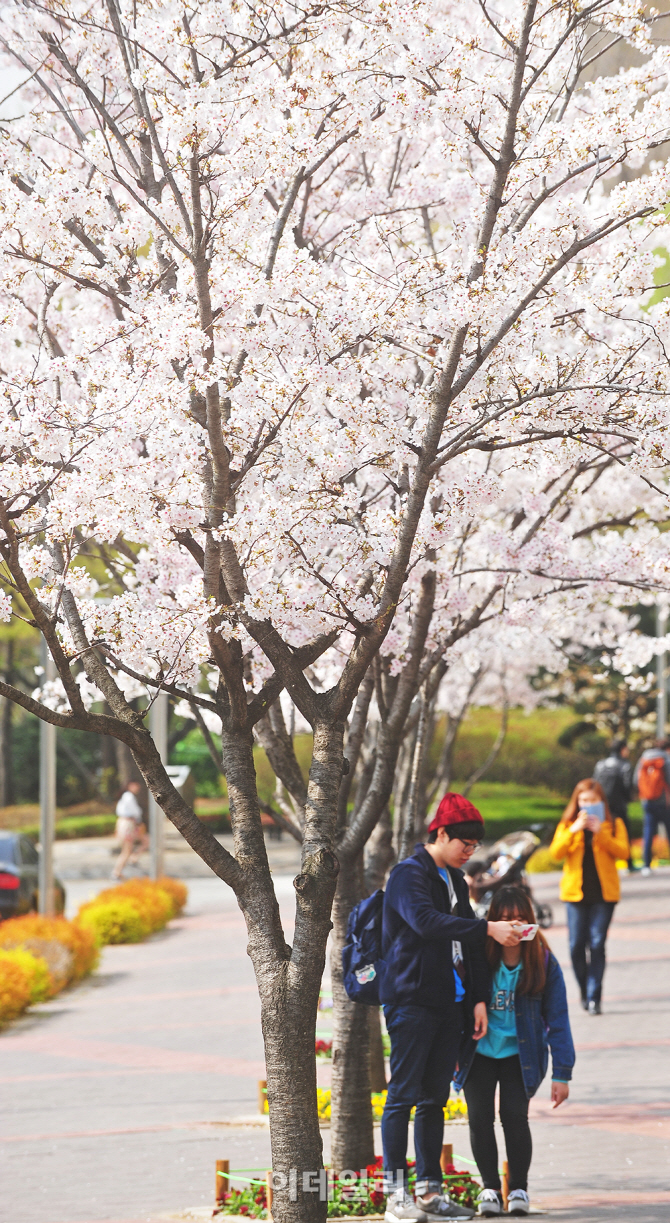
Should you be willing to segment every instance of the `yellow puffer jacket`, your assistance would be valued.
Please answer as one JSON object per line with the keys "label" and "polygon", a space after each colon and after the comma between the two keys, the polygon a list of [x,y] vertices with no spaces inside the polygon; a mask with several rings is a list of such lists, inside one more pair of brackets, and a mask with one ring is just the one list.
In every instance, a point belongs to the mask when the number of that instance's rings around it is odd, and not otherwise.
{"label": "yellow puffer jacket", "polygon": [[[629,842],[624,822],[616,817],[614,831],[610,819],[604,820],[598,832],[593,835],[593,852],[596,869],[600,882],[604,901],[617,902],[620,897],[620,884],[616,864],[617,860],[627,860],[629,853]],[[568,902],[580,902],[583,898],[583,881],[582,868],[584,852],[584,834],[582,830],[573,833],[571,824],[562,820],[557,827],[550,849],[551,855],[556,861],[564,861],[560,892],[561,900]]]}

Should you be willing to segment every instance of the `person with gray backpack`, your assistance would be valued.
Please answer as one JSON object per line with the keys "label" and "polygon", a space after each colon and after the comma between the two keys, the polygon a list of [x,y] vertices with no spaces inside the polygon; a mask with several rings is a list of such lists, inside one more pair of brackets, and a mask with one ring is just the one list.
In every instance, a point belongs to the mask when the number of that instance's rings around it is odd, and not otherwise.
{"label": "person with gray backpack", "polygon": [[[613,816],[621,818],[625,826],[630,845],[631,839],[631,830],[628,814],[628,804],[631,800],[633,784],[633,773],[629,758],[629,748],[624,738],[612,740],[607,758],[597,761],[592,776],[601,786],[605,794],[609,808]],[[629,850],[628,873],[634,873],[637,869],[633,863],[632,854]]]}

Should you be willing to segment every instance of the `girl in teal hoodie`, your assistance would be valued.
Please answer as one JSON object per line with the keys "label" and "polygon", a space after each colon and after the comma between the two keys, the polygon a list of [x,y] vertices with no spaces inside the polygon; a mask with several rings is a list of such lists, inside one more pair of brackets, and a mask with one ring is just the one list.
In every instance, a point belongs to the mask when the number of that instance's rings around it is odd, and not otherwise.
{"label": "girl in teal hoodie", "polygon": [[[533,1150],[528,1117],[528,1105],[547,1072],[549,1047],[552,1054],[552,1100],[555,1108],[567,1098],[575,1055],[569,1021],[565,985],[561,969],[538,928],[533,939],[504,948],[487,938],[486,953],[491,975],[487,1033],[478,1041],[472,1038],[462,1053],[455,1084],[463,1088],[467,1103],[472,1150],[484,1185],[479,1201],[480,1213],[488,1217],[502,1213],[502,1197],[494,1124],[496,1087],[500,1089],[500,1119],[504,1130],[509,1170],[509,1214],[526,1216],[531,1208],[526,1185]],[[497,891],[489,912],[489,920],[518,921],[530,926],[536,923],[531,901],[522,887],[510,886]]]}

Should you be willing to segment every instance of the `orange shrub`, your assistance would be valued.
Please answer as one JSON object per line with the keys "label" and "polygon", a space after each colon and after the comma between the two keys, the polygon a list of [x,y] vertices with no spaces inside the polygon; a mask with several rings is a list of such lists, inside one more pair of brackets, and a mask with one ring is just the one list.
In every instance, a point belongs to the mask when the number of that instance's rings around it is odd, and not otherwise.
{"label": "orange shrub", "polygon": [[63,917],[47,917],[36,914],[28,914],[21,917],[8,919],[0,924],[0,948],[26,947],[32,951],[37,951],[49,962],[49,957],[45,947],[39,945],[55,942],[65,947],[71,954],[71,963],[68,967],[66,979],[56,985],[60,988],[82,978],[96,967],[98,956],[98,944],[92,931],[82,928],[76,921],[72,922]]}
{"label": "orange shrub", "polygon": [[144,879],[131,879],[120,885],[117,893],[119,897],[129,900],[137,906],[143,920],[151,933],[156,932],[164,928],[173,915],[173,902],[168,893],[159,886],[158,882]]}
{"label": "orange shrub", "polygon": [[30,1003],[32,988],[32,974],[25,966],[12,958],[11,954],[7,954],[0,950],[0,1024],[4,1024],[20,1015]]}
{"label": "orange shrub", "polygon": [[163,876],[156,881],[157,885],[171,897],[173,902],[173,916],[180,914],[186,905],[188,897],[188,890],[185,884],[178,880]]}

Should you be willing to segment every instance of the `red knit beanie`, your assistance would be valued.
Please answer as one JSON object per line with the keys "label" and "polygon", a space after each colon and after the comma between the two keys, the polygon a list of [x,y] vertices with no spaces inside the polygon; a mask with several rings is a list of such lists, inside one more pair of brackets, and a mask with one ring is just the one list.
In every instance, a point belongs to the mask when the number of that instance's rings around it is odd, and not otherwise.
{"label": "red knit beanie", "polygon": [[449,829],[449,834],[467,839],[482,840],[484,833],[484,823],[482,815],[474,805],[465,797],[457,793],[447,792],[442,799],[438,807],[434,818],[428,828],[428,832],[432,832],[444,826]]}

